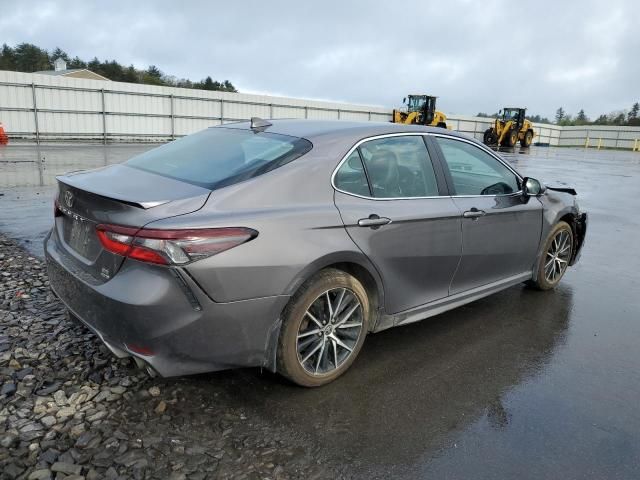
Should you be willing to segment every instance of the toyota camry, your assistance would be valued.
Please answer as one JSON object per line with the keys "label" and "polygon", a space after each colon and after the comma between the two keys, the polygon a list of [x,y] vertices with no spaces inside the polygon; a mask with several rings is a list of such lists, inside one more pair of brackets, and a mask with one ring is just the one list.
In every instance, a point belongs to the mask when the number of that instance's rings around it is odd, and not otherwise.
{"label": "toyota camry", "polygon": [[541,290],[553,289],[579,256],[585,237],[588,216],[577,205],[575,191],[522,176],[495,152],[467,136],[442,129],[386,123],[297,120],[254,120],[216,126],[148,151],[121,164],[59,176],[54,209],[55,223],[44,244],[52,289],[75,317],[92,329],[116,356],[131,357],[154,373],[171,376],[250,366],[266,367],[303,386],[321,386],[339,377],[354,363],[367,334],[421,320],[524,282]]}

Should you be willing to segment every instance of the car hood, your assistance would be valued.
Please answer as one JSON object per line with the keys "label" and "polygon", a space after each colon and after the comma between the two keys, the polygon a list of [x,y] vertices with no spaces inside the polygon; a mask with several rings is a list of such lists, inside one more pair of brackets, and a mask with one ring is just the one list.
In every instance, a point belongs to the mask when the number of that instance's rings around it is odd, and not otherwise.
{"label": "car hood", "polygon": [[567,184],[563,182],[555,181],[550,182],[544,182],[546,188],[550,190],[562,192],[570,194],[574,196],[578,194],[575,189]]}

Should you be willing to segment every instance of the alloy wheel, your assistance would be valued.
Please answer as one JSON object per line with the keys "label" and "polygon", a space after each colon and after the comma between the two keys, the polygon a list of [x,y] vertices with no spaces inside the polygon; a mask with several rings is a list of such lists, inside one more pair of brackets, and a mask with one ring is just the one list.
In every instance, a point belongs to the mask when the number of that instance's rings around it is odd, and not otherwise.
{"label": "alloy wheel", "polygon": [[556,283],[562,276],[568,266],[572,252],[572,241],[570,233],[566,230],[560,230],[553,239],[546,253],[545,264],[545,279],[551,283]]}
{"label": "alloy wheel", "polygon": [[355,293],[346,288],[335,288],[326,291],[315,299],[306,311],[298,329],[296,349],[298,361],[305,371],[313,375],[326,375],[340,367],[352,354],[363,331],[363,308]]}

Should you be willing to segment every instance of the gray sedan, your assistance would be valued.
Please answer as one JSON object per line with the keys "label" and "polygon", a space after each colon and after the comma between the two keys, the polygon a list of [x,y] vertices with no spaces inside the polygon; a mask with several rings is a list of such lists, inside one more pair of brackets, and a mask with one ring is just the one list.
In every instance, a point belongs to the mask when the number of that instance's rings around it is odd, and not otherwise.
{"label": "gray sedan", "polygon": [[76,318],[88,325],[117,356],[132,357],[138,364],[167,377],[238,367],[261,366],[278,372],[301,386],[318,386],[334,380],[352,365],[368,333],[421,320],[523,282],[541,289],[552,289],[578,257],[585,237],[587,217],[577,206],[573,189],[547,186],[532,178],[524,178],[494,152],[467,136],[440,129],[383,123],[253,119],[248,122],[213,127],[149,151],[122,164],[59,176],[54,225],[44,244],[52,288]]}

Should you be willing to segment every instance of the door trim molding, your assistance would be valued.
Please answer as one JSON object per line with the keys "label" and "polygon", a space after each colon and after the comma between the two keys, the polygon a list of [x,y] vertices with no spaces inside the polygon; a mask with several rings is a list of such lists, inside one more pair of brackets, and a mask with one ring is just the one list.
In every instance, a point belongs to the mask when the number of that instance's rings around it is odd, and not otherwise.
{"label": "door trim molding", "polygon": [[527,271],[507,278],[449,296],[405,311],[394,314],[382,314],[379,318],[373,330],[375,332],[381,331],[392,327],[416,322],[428,318],[469,303],[528,280],[532,278],[532,271]]}

